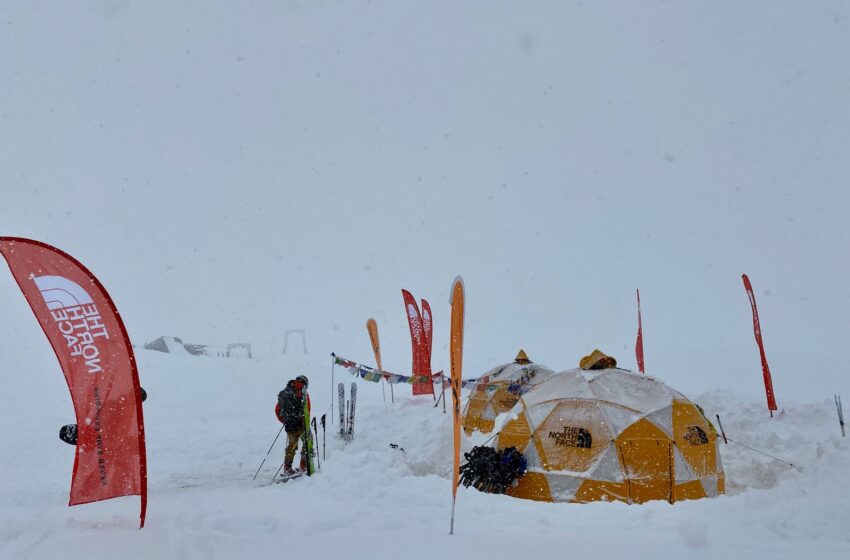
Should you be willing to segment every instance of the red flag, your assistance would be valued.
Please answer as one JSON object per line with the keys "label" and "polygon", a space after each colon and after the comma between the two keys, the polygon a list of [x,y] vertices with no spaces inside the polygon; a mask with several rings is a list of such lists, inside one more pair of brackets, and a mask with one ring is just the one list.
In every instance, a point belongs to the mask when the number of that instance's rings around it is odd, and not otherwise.
{"label": "red flag", "polygon": [[112,300],[102,285],[82,264],[66,253],[40,242],[18,238],[0,237],[0,251],[53,348],[67,381],[76,414],[78,435],[69,505],[76,505],[127,495],[139,495],[141,499],[140,527],[144,526],[147,496],[145,441],[140,388],[136,363],[129,337]]}
{"label": "red flag", "polygon": [[430,366],[426,351],[425,338],[421,314],[414,298],[408,291],[402,289],[402,293],[408,318],[412,344],[412,372],[415,377],[427,377],[429,381],[413,383],[413,395],[434,394],[433,384],[430,381]]}
{"label": "red flag", "polygon": [[452,510],[450,534],[453,534],[455,506],[457,490],[459,483],[460,451],[460,432],[461,416],[460,407],[462,383],[462,365],[465,307],[465,296],[463,280],[459,275],[453,282],[450,299],[451,309],[450,359],[453,411],[453,444]]}
{"label": "red flag", "polygon": [[765,388],[768,406],[772,416],[772,411],[777,410],[772,383],[772,379],[767,360],[762,338],[759,319],[756,302],[751,283],[747,275],[745,273],[742,277],[745,288],[749,297],[752,309],[755,338],[759,348],[762,365]]}
{"label": "red flag", "polygon": [[642,329],[642,325],[639,290],[637,290],[638,321],[638,331],[635,350],[638,368],[641,373],[645,373]]}
{"label": "red flag", "polygon": [[422,299],[421,301],[422,305],[422,315],[423,331],[426,354],[428,359],[428,370],[430,371],[432,351],[432,315],[430,305],[426,300]]}

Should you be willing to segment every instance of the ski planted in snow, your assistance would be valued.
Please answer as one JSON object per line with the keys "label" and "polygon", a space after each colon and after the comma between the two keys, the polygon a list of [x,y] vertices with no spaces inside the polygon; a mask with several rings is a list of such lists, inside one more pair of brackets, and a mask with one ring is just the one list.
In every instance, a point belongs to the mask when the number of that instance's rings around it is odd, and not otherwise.
{"label": "ski planted in snow", "polygon": [[344,383],[340,382],[338,385],[339,409],[339,414],[340,436],[343,437],[345,436],[345,392]]}
{"label": "ski planted in snow", "polygon": [[317,425],[317,421],[316,417],[313,417],[311,422],[314,435],[315,435],[313,448],[316,458],[317,466],[320,471],[321,468],[321,461],[319,457],[317,446],[319,441]]}
{"label": "ski planted in snow", "polygon": [[840,427],[842,433],[842,437],[846,437],[845,428],[845,423],[843,413],[843,408],[840,395],[834,395]]}
{"label": "ski planted in snow", "polygon": [[349,441],[353,439],[354,435],[354,424],[356,403],[357,391],[357,386],[355,382],[351,382],[350,401],[346,435],[345,439]]}
{"label": "ski planted in snow", "polygon": [[313,463],[313,439],[311,431],[310,416],[310,412],[308,404],[308,400],[304,397],[303,401],[304,421],[304,431],[302,447],[302,454],[304,455],[306,464],[306,473],[308,477],[315,473],[315,467]]}

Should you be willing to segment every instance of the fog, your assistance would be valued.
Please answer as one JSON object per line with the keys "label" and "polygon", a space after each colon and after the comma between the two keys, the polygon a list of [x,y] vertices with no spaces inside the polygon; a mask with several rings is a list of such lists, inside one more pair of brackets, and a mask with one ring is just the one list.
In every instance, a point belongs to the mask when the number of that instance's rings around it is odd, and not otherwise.
{"label": "fog", "polygon": [[[242,341],[281,345],[285,328],[306,328],[308,350],[319,359],[332,351],[365,363],[373,363],[364,321],[374,315],[381,329],[385,369],[409,373],[410,345],[400,288],[430,301],[435,315],[434,370],[448,367],[448,293],[453,276],[463,274],[467,289],[465,376],[474,377],[524,348],[532,359],[557,369],[576,366],[580,357],[597,347],[635,368],[636,288],[641,290],[647,370],[685,391],[730,388],[753,395],[763,391],[749,305],[740,277],[746,271],[754,284],[778,401],[848,394],[848,231],[850,11],[843,2],[617,2],[250,2],[101,2],[73,3],[5,2],[0,9],[0,235],[31,237],[57,246],[83,261],[109,289],[136,345],[165,334],[204,344]],[[10,274],[0,274],[0,350],[32,352],[34,370],[58,366]]]}

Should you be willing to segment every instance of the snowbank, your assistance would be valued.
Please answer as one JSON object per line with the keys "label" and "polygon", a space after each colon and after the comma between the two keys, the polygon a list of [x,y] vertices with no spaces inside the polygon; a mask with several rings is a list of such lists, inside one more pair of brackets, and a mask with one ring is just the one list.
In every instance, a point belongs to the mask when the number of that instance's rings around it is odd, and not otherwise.
{"label": "snowbank", "polygon": [[[447,535],[450,503],[451,419],[428,398],[410,398],[406,387],[396,387],[396,403],[384,403],[380,385],[360,381],[356,438],[347,445],[336,436],[330,413],[330,360],[272,361],[178,359],[151,351],[139,351],[142,381],[150,397],[145,404],[150,474],[150,499],[147,529],[136,530],[138,498],[127,498],[72,508],[65,507],[74,451],[55,436],[59,426],[74,419],[58,370],[34,373],[43,389],[37,396],[25,390],[33,381],[4,374],[4,381],[19,391],[0,395],[0,410],[8,428],[0,434],[4,457],[0,471],[0,558],[96,557],[106,549],[115,558],[254,558],[285,554],[330,558],[347,554],[375,558],[478,557],[505,558],[558,551],[568,542],[570,553],[607,557],[646,558],[678,552],[693,558],[760,556],[840,558],[850,552],[850,492],[844,482],[848,455],[829,401],[789,406],[770,420],[763,404],[717,392],[694,396],[711,418],[719,413],[730,437],[798,465],[798,470],[734,444],[721,447],[730,495],[671,506],[663,502],[637,506],[603,503],[577,505],[530,502],[463,489],[459,490],[455,537]],[[319,476],[280,485],[266,485],[283,457],[279,441],[255,483],[251,479],[279,427],[273,413],[276,393],[289,378],[302,371],[309,375],[315,414],[328,413],[327,456]],[[337,367],[335,377],[349,388],[352,377]],[[487,435],[464,440],[465,448],[485,442]]]}

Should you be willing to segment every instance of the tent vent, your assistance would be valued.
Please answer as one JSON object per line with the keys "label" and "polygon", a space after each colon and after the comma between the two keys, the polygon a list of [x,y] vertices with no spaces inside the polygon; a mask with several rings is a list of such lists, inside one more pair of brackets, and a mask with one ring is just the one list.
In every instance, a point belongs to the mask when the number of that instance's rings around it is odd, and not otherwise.
{"label": "tent vent", "polygon": [[704,445],[708,443],[708,438],[705,431],[701,427],[697,426],[687,426],[687,433],[682,437],[689,443],[694,446]]}

